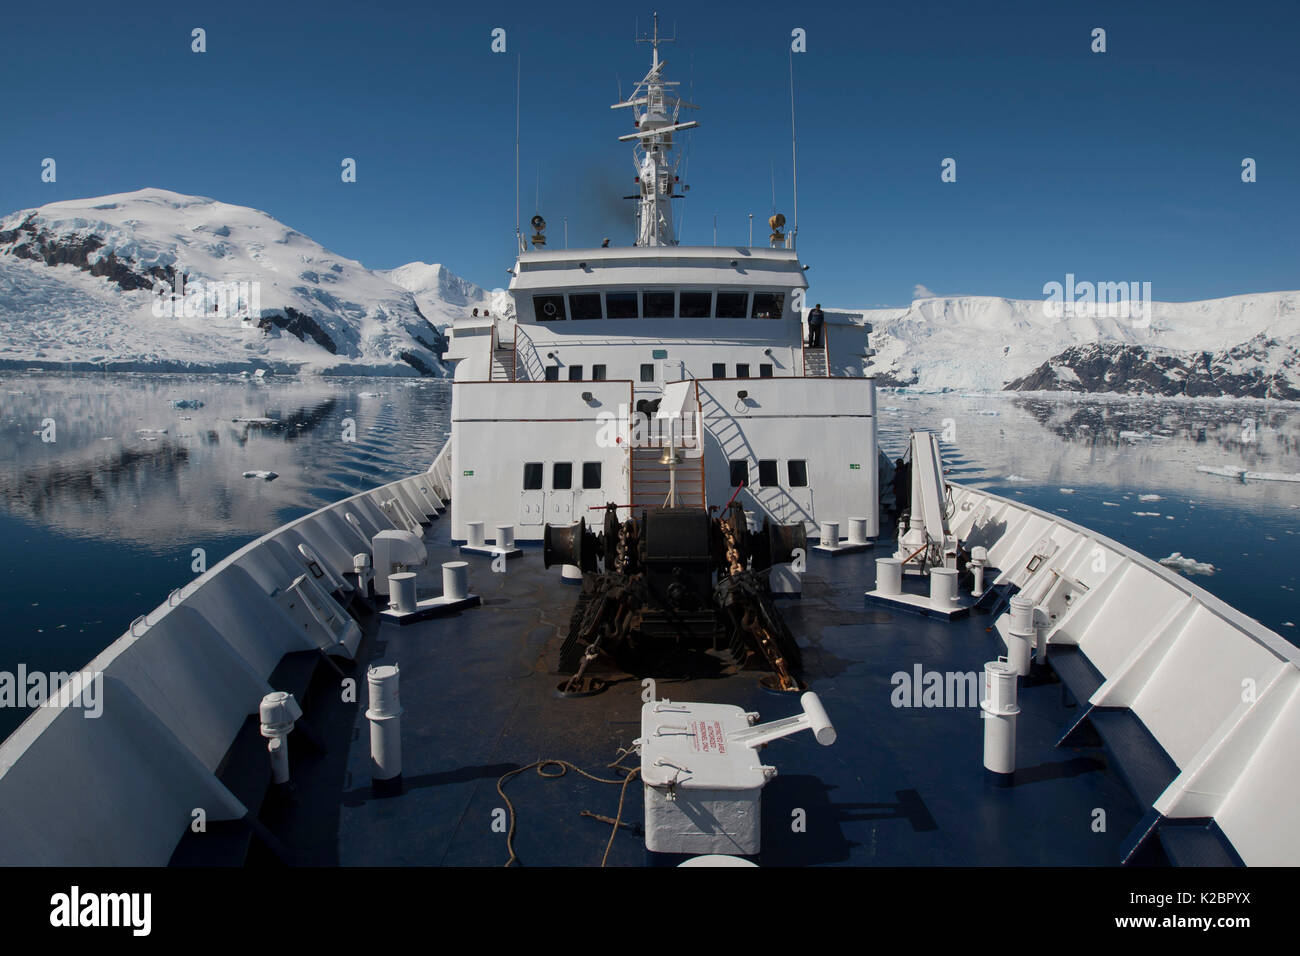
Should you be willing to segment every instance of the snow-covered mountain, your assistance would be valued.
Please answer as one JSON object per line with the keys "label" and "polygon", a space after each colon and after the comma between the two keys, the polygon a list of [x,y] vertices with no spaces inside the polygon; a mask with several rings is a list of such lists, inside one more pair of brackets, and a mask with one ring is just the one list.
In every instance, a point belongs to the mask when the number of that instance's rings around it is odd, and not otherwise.
{"label": "snow-covered mountain", "polygon": [[[1140,383],[1151,377],[1133,361],[1145,354],[1158,369],[1178,367],[1174,381],[1192,378],[1194,394],[1255,395],[1265,389],[1273,398],[1300,391],[1300,370],[1294,358],[1300,344],[1300,292],[1285,291],[1186,303],[1150,302],[1147,314],[1136,319],[1086,314],[1055,314],[1040,300],[1015,300],[992,297],[920,298],[907,308],[865,310],[861,316],[874,327],[869,340],[876,353],[868,368],[880,384],[931,390],[997,391],[1007,387],[1092,391],[1184,393],[1175,385],[1146,388]],[[1049,375],[1043,365],[1075,371]]]}
{"label": "snow-covered mountain", "polygon": [[513,299],[502,287],[489,291],[453,273],[441,264],[432,264],[415,261],[391,270],[381,270],[379,274],[412,293],[422,312],[436,325],[443,328],[454,322],[456,316],[465,314],[474,308],[507,318],[514,317]]}
{"label": "snow-covered mountain", "polygon": [[[345,374],[440,375],[445,371],[440,359],[446,340],[426,317],[410,292],[357,262],[334,254],[262,211],[152,188],[91,199],[60,202],[11,214],[0,221],[0,366],[30,365],[129,370],[236,370],[253,368]],[[184,294],[179,303],[157,291]]]}

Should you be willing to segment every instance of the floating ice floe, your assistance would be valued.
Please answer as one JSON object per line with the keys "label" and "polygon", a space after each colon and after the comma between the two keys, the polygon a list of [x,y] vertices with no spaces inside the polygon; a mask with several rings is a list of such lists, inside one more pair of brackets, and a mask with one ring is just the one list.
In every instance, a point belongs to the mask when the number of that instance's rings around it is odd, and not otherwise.
{"label": "floating ice floe", "polygon": [[1007,477],[1007,481],[1018,482],[1028,482],[1033,480],[1027,477],[1012,474]]}
{"label": "floating ice floe", "polygon": [[375,392],[362,392],[358,393],[358,398],[376,398],[381,397],[381,393]]}
{"label": "floating ice floe", "polygon": [[1071,488],[1060,488],[1059,492],[1063,494],[1074,494],[1076,489]]}
{"label": "floating ice floe", "polygon": [[1138,497],[1139,500],[1145,502],[1150,502],[1163,500],[1162,496],[1155,494],[1140,494]]}
{"label": "floating ice floe", "polygon": [[1200,562],[1184,556],[1179,552],[1175,552],[1170,555],[1158,560],[1161,565],[1175,569],[1184,574],[1190,574],[1213,575],[1217,569],[1209,562]]}
{"label": "floating ice floe", "polygon": [[273,471],[261,470],[250,470],[243,473],[243,478],[254,478],[269,481],[276,479],[279,475]]}
{"label": "floating ice floe", "polygon": [[1104,506],[1115,507],[1120,507],[1119,503],[1104,500],[1102,503]]}
{"label": "floating ice floe", "polygon": [[1154,517],[1160,517],[1162,514],[1155,512],[1136,511],[1132,512],[1135,516]]}

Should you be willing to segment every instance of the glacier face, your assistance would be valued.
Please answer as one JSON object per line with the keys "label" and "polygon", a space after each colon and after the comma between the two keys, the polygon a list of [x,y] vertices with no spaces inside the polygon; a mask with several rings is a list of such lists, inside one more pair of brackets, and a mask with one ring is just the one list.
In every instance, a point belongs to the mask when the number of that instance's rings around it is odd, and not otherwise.
{"label": "glacier face", "polygon": [[[339,374],[440,375],[446,340],[409,291],[355,261],[337,255],[261,211],[160,189],[146,189],[116,195],[57,203],[13,213],[0,222],[0,363],[114,369],[236,370],[255,367]],[[228,309],[200,293],[226,287],[257,291]],[[186,292],[181,308],[159,293]]]}
{"label": "glacier face", "polygon": [[929,390],[997,391],[1003,388],[1132,393],[1289,397],[1300,388],[1296,357],[1300,341],[1300,292],[1284,291],[1186,303],[1154,302],[1142,321],[1099,314],[1054,315],[1041,301],[983,297],[926,298],[906,308],[864,310],[861,319],[871,325],[870,346],[877,351],[867,368],[880,385]]}

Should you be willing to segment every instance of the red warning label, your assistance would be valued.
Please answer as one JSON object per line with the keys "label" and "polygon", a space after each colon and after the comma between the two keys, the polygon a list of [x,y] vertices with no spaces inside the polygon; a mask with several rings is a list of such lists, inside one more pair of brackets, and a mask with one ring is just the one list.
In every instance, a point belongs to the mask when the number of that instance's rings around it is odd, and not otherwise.
{"label": "red warning label", "polygon": [[693,751],[701,753],[708,753],[723,754],[727,752],[725,738],[719,721],[693,721]]}

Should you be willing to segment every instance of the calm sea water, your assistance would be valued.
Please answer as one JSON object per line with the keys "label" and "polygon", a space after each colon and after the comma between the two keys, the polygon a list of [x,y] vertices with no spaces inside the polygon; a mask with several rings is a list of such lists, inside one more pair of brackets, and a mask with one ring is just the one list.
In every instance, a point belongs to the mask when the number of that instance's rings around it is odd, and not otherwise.
{"label": "calm sea water", "polygon": [[[0,634],[0,670],[75,670],[119,636],[134,618],[161,603],[169,592],[194,576],[195,549],[202,549],[208,567],[267,530],[333,501],[428,467],[449,430],[450,383],[438,381],[243,379],[208,376],[23,374],[0,378],[0,569],[4,610]],[[1065,402],[997,396],[883,394],[879,396],[881,445],[894,456],[902,451],[910,427],[940,433],[952,477],[1060,514],[1159,560],[1175,552],[1216,567],[1195,581],[1295,642],[1298,537],[1300,533],[1300,484],[1230,480],[1196,472],[1196,465],[1238,465],[1259,471],[1300,473],[1300,408],[1251,403],[1080,400]],[[12,732],[24,715],[19,709],[0,708],[0,737]],[[277,472],[274,481],[242,477],[253,469]],[[269,418],[270,425],[235,420]],[[350,423],[356,440],[343,440]]]}

